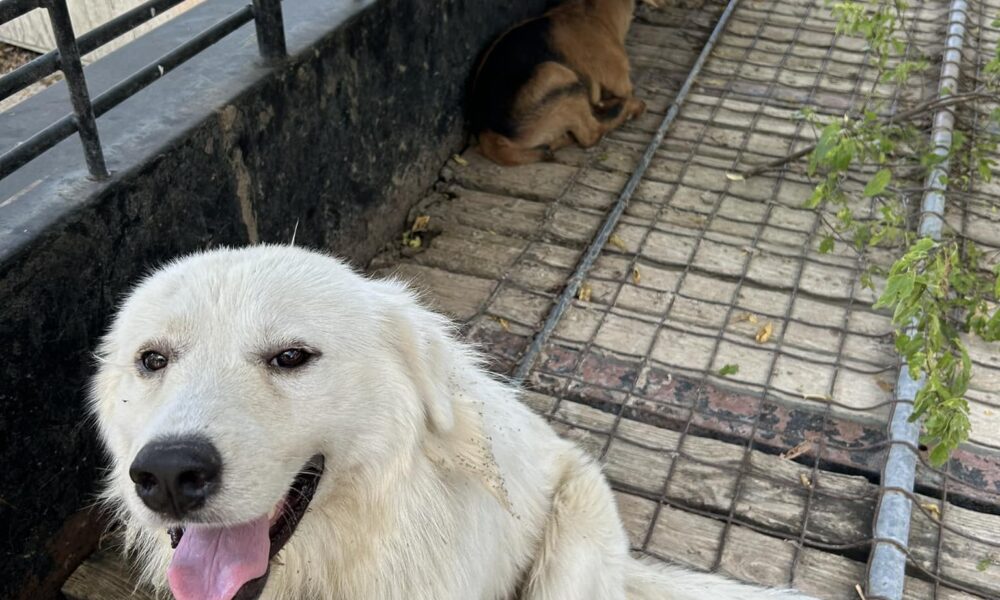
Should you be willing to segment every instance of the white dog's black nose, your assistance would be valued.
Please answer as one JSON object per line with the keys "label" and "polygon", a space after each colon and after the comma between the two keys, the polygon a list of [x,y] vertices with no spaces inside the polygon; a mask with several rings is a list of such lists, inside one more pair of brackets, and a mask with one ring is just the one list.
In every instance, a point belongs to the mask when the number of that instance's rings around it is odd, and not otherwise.
{"label": "white dog's black nose", "polygon": [[174,439],[151,442],[142,448],[132,463],[129,473],[140,499],[153,511],[179,519],[203,506],[206,500],[219,486],[222,462],[218,450],[209,442],[201,438]]}

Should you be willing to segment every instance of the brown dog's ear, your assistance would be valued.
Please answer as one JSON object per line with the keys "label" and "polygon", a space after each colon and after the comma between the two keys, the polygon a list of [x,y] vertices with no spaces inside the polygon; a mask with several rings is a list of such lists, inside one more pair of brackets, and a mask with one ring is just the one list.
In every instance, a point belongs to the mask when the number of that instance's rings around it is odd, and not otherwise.
{"label": "brown dog's ear", "polygon": [[460,345],[450,338],[448,322],[442,317],[418,306],[412,306],[396,311],[391,320],[396,344],[425,411],[429,429],[436,433],[447,433],[453,428],[455,419],[454,413],[455,391],[453,387],[453,371],[461,366],[464,358]]}

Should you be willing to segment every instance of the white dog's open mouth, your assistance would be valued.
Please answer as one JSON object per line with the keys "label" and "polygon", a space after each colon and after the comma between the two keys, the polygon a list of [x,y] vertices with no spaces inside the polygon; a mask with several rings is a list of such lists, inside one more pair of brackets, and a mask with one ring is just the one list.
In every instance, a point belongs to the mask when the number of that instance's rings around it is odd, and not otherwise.
{"label": "white dog's open mouth", "polygon": [[270,561],[291,538],[298,524],[304,515],[317,488],[324,469],[324,456],[316,455],[309,460],[297,476],[288,491],[275,507],[272,515],[264,515],[248,523],[230,526],[193,525],[186,528],[172,528],[170,534],[175,550],[168,571],[168,578],[171,590],[177,600],[254,600],[261,594],[267,579]]}

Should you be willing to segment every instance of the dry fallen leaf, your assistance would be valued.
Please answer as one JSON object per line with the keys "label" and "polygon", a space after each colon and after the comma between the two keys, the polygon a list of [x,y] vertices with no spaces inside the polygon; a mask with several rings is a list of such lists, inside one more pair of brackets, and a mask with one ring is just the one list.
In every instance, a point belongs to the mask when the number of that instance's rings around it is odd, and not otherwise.
{"label": "dry fallen leaf", "polygon": [[626,247],[624,242],[621,237],[616,234],[612,234],[608,240],[608,243],[624,253],[626,251]]}
{"label": "dry fallen leaf", "polygon": [[938,505],[933,503],[921,503],[921,508],[928,512],[932,518],[936,521],[940,521],[941,513],[940,509]]}
{"label": "dry fallen leaf", "polygon": [[457,154],[456,153],[453,157],[454,162],[461,166],[466,166],[468,165],[468,161],[461,156]]}
{"label": "dry fallen leaf", "polygon": [[428,215],[421,215],[416,217],[411,228],[411,232],[415,233],[419,232],[426,231],[431,217]]}
{"label": "dry fallen leaf", "polygon": [[867,599],[860,584],[856,584],[855,586],[855,590],[861,600],[867,600]]}
{"label": "dry fallen leaf", "polygon": [[800,473],[799,476],[800,482],[804,487],[808,489],[812,489],[813,483],[808,475],[804,473]]}
{"label": "dry fallen leaf", "polygon": [[805,440],[787,451],[780,454],[780,458],[790,460],[792,460],[800,456],[809,452],[812,448],[812,442],[809,440]]}
{"label": "dry fallen leaf", "polygon": [[878,387],[884,391],[889,392],[893,391],[894,387],[892,384],[881,379],[876,379],[876,383]]}
{"label": "dry fallen leaf", "polygon": [[773,324],[771,321],[767,321],[758,331],[755,337],[755,339],[758,343],[763,344],[767,343],[770,339],[773,333]]}
{"label": "dry fallen leaf", "polygon": [[509,321],[501,317],[494,317],[502,329],[506,332],[510,333],[511,331]]}
{"label": "dry fallen leaf", "polygon": [[754,324],[758,323],[758,318],[754,313],[744,312],[736,316],[735,322],[741,322],[745,321]]}
{"label": "dry fallen leaf", "polygon": [[729,171],[725,174],[727,178],[732,181],[744,181],[745,177],[741,173]]}
{"label": "dry fallen leaf", "polygon": [[752,256],[760,252],[760,250],[756,248],[748,246],[741,247],[741,251],[745,254]]}
{"label": "dry fallen leaf", "polygon": [[579,289],[577,295],[579,300],[586,302],[590,302],[592,294],[592,290],[591,286],[587,283],[583,283]]}
{"label": "dry fallen leaf", "polygon": [[403,233],[402,240],[403,245],[414,250],[419,249],[422,245],[422,241],[419,235],[412,234],[412,233],[407,231]]}
{"label": "dry fallen leaf", "polygon": [[638,267],[633,267],[632,278],[634,284],[639,285],[641,281],[641,275]]}
{"label": "dry fallen leaf", "polygon": [[983,414],[986,416],[992,416],[995,414],[994,411],[993,411],[989,409],[984,409]]}

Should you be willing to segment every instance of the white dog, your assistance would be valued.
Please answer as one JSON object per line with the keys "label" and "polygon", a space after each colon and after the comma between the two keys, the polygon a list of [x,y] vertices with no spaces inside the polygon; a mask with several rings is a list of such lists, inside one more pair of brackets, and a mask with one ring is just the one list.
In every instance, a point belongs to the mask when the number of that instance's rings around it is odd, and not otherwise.
{"label": "white dog", "polygon": [[753,588],[712,575],[634,561],[609,487],[595,463],[518,401],[516,389],[490,376],[444,318],[421,307],[404,284],[367,279],[331,257],[293,247],[261,246],[197,254],[170,264],[141,283],[126,300],[100,349],[100,366],[92,387],[92,407],[112,462],[107,496],[117,509],[146,579],[161,590],[169,586],[177,600],[281,599],[406,600],[752,600],[805,598],[795,593]]}

